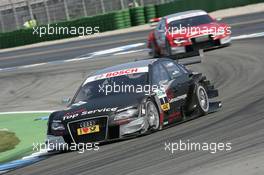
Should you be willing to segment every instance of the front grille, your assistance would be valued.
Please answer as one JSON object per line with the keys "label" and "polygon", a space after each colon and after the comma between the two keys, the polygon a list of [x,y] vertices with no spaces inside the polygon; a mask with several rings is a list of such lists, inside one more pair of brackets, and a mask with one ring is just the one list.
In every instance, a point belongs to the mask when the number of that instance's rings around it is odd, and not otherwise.
{"label": "front grille", "polygon": [[[78,143],[82,143],[99,142],[105,140],[107,136],[108,124],[108,117],[106,116],[100,116],[102,117],[97,117],[84,119],[68,123],[68,128],[71,136],[74,142],[78,144]],[[85,133],[80,131],[81,128],[93,127],[94,126],[98,126],[99,130],[98,132],[90,133]],[[88,124],[88,126],[84,126],[84,123]]]}
{"label": "front grille", "polygon": [[207,42],[212,39],[211,38],[209,35],[202,35],[202,36],[191,38],[192,43],[194,43],[195,44],[196,43],[200,43]]}
{"label": "front grille", "polygon": [[191,39],[192,43],[192,45],[187,48],[187,51],[196,51],[202,49],[207,49],[217,45],[216,41],[214,41],[210,35],[208,36],[209,35],[205,35],[201,37],[193,38]]}
{"label": "front grille", "polygon": [[194,50],[205,49],[215,46],[215,45],[213,41],[204,41],[206,42],[197,43],[193,44],[193,48]]}

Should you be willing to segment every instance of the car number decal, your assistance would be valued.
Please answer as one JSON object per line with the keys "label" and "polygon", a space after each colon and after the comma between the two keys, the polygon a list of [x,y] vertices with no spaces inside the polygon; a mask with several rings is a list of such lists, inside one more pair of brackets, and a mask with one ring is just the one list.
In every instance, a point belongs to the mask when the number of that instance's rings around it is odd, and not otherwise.
{"label": "car number decal", "polygon": [[155,90],[157,91],[155,92],[157,96],[160,100],[161,108],[164,112],[170,110],[170,104],[168,100],[167,95],[164,89],[157,89],[159,90]]}
{"label": "car number decal", "polygon": [[170,104],[168,103],[163,104],[161,105],[161,109],[164,111],[166,111],[170,110]]}

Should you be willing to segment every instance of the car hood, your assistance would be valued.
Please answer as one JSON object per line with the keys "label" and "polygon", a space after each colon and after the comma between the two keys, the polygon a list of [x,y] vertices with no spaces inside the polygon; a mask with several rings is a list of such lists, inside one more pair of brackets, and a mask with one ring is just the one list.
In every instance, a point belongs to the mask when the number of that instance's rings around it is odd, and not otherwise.
{"label": "car hood", "polygon": [[145,98],[147,96],[144,94],[138,93],[134,93],[128,94],[117,94],[100,98],[95,99],[85,102],[82,101],[71,105],[68,109],[60,111],[54,112],[54,113],[50,115],[50,117],[49,121],[54,120],[58,120],[63,122],[67,122],[76,120],[98,116],[107,115],[111,115],[118,112],[118,111],[128,107],[138,107]]}

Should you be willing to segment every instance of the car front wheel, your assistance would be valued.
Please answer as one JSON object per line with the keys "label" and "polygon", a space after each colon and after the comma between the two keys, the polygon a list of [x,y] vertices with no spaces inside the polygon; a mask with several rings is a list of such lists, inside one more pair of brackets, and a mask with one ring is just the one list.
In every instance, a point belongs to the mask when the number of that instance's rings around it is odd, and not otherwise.
{"label": "car front wheel", "polygon": [[208,96],[206,90],[203,85],[199,84],[196,89],[196,100],[198,112],[202,115],[204,115],[208,114],[209,108],[209,101]]}
{"label": "car front wheel", "polygon": [[160,125],[160,119],[159,112],[155,104],[151,101],[147,101],[146,106],[146,119],[149,125],[149,128],[153,130],[158,130]]}

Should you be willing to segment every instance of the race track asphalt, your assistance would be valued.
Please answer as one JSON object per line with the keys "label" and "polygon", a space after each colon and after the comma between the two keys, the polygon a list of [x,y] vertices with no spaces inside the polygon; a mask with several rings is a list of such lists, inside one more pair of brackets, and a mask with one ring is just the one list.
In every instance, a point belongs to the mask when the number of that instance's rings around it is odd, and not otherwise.
{"label": "race track asphalt", "polygon": [[[87,151],[82,154],[75,152],[54,155],[47,159],[26,167],[7,173],[8,174],[43,175],[60,174],[79,175],[83,174],[134,175],[150,174],[179,175],[221,175],[225,174],[236,175],[264,175],[264,71],[264,52],[263,47],[264,37],[259,38],[234,41],[231,47],[216,50],[206,53],[201,64],[190,66],[193,70],[204,73],[215,85],[219,90],[221,99],[223,103],[223,107],[220,111],[146,136],[114,143],[101,146],[99,151]],[[148,58],[146,51],[138,53],[100,58],[72,63],[37,67],[28,69],[0,73],[0,97],[0,111],[50,109],[56,109],[62,107],[60,99],[65,96],[71,96],[88,73],[97,69],[133,60],[137,58]],[[187,142],[201,143],[230,142],[232,147],[232,151],[220,151],[214,154],[204,151],[177,151],[173,154],[165,150],[165,143],[177,143],[181,140]],[[254,26],[247,32],[254,33],[257,26],[264,26],[262,22]],[[239,32],[243,33],[243,28],[240,28]]]}
{"label": "race track asphalt", "polygon": [[[149,31],[147,30],[145,31],[128,33],[111,36],[107,36],[89,39],[57,44],[56,45],[44,46],[13,51],[5,52],[0,52],[0,69],[3,68],[32,64],[54,61],[65,60],[74,58],[85,54],[112,48],[125,45],[137,43],[146,42]],[[259,13],[244,15],[237,17],[230,17],[222,20],[232,26],[232,32],[233,36],[236,36],[244,34],[248,34],[256,32],[263,32],[264,12]]]}

